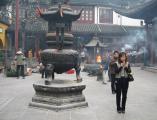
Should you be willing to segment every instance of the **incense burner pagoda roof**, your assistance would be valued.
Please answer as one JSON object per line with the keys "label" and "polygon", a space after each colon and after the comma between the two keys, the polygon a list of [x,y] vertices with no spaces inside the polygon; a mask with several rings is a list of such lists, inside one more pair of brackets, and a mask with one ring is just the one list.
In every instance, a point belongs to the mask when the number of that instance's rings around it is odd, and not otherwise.
{"label": "incense burner pagoda roof", "polygon": [[98,37],[94,36],[90,42],[85,45],[87,47],[96,47],[97,45],[98,43],[99,45],[99,47],[108,47],[106,46],[100,41]]}
{"label": "incense burner pagoda roof", "polygon": [[60,21],[58,20],[67,21],[76,21],[78,18],[79,20],[79,18],[81,14],[81,9],[79,13],[74,13],[72,9],[71,9],[69,5],[62,4],[64,5],[57,5],[50,7],[48,11],[46,12],[41,13],[41,16],[44,20],[49,21]]}

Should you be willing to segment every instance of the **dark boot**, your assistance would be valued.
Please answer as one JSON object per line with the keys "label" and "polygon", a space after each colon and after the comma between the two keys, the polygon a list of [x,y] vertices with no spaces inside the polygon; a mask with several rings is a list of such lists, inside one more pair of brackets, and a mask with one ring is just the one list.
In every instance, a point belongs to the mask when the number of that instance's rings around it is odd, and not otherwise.
{"label": "dark boot", "polygon": [[121,107],[117,107],[117,111],[118,113],[122,113],[122,108]]}

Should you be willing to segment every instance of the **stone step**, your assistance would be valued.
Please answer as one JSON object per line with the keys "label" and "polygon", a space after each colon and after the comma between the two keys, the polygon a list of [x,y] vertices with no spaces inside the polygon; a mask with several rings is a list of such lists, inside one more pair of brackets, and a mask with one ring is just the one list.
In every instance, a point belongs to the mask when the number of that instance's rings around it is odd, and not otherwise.
{"label": "stone step", "polygon": [[53,110],[57,112],[58,111],[67,110],[68,109],[83,108],[88,106],[88,103],[86,102],[81,102],[69,104],[59,106],[46,104],[34,102],[30,102],[29,105],[31,107],[37,108],[40,109],[44,109]]}
{"label": "stone step", "polygon": [[54,105],[58,106],[68,104],[80,102],[84,102],[85,100],[85,99],[84,95],[75,96],[67,97],[60,97],[58,98],[50,96],[39,96],[35,95],[32,99],[32,102],[42,103],[47,104]]}
{"label": "stone step", "polygon": [[43,80],[35,83],[33,85],[35,91],[35,95],[33,96],[32,100],[29,105],[32,107],[48,109],[56,111],[67,109],[69,109],[81,107],[87,107],[88,105],[88,103],[86,101],[85,97],[82,93],[82,92],[86,87],[86,85],[81,82],[82,83],[78,83],[74,81],[66,80],[53,80],[50,85],[45,85]]}

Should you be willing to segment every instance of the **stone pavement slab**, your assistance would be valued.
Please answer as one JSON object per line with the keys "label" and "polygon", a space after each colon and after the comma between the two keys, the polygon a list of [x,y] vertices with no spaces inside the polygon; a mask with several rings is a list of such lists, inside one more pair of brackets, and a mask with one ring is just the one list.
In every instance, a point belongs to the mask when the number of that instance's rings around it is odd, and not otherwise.
{"label": "stone pavement slab", "polygon": [[[32,84],[37,81],[41,79],[39,74],[34,74],[31,76],[26,77],[26,79],[6,78],[0,73],[0,120],[89,120],[87,119],[94,120],[157,120],[157,74],[145,71],[140,70],[140,68],[133,68],[134,78],[135,76],[135,81],[130,84],[128,94],[127,106],[125,114],[118,114],[116,111],[115,95],[111,94],[110,82],[106,86],[100,82],[96,81],[96,77],[88,77],[86,73],[81,73],[83,77],[83,81],[86,85],[86,89],[84,90],[84,94],[89,105],[89,107],[85,108],[68,110],[66,111],[56,112],[48,110],[39,109],[35,109],[28,106],[28,105],[32,98],[34,94],[34,90]],[[56,75],[57,79],[75,79],[75,75],[70,75],[65,74],[61,75]]]}

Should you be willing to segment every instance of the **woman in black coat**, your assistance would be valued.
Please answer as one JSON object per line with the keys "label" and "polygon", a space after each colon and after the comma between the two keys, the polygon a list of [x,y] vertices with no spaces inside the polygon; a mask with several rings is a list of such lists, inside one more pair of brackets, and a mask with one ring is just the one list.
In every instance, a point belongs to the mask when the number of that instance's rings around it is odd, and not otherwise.
{"label": "woman in black coat", "polygon": [[[119,54],[118,62],[115,63],[115,71],[116,75],[115,73],[116,87],[116,96],[117,112],[120,113],[125,113],[125,109],[127,96],[128,86],[129,88],[128,74],[132,72],[131,71],[130,65],[128,61],[127,54],[124,52],[123,52]],[[122,96],[122,101],[121,98],[121,94]]]}

